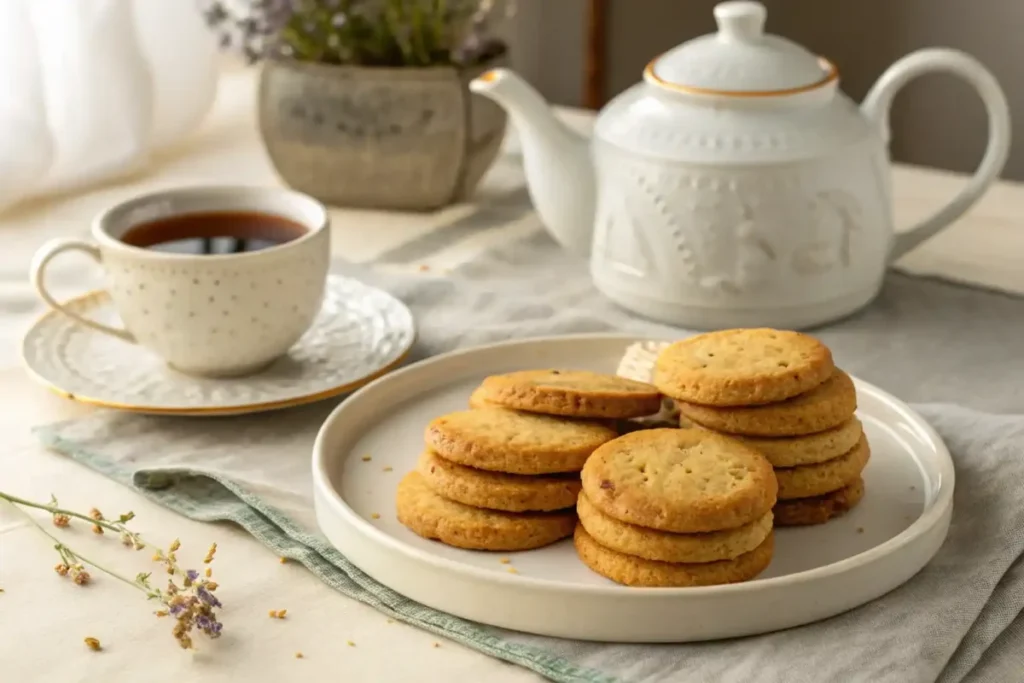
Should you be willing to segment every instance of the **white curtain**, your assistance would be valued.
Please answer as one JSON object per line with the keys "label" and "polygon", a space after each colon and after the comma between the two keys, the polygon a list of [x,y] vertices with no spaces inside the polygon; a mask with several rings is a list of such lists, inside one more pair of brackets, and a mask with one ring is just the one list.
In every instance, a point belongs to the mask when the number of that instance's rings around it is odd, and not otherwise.
{"label": "white curtain", "polygon": [[194,0],[1,0],[0,5],[0,209],[33,196],[79,189],[144,169],[152,153],[180,141],[200,124],[214,101],[218,71],[216,39],[205,26]]}

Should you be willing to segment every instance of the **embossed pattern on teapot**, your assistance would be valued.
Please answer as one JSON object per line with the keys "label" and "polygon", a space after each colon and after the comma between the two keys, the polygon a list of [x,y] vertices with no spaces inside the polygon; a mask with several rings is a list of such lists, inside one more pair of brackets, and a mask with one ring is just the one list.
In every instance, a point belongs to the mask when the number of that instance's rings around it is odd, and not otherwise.
{"label": "embossed pattern on teapot", "polygon": [[[492,71],[475,80],[471,88],[505,106],[520,135],[529,190],[538,213],[554,237],[569,249],[589,254],[595,286],[613,301],[642,315],[681,326],[701,328],[765,325],[792,328],[812,326],[853,313],[877,296],[888,264],[959,217],[989,186],[1004,165],[1011,137],[1005,96],[989,72],[971,57],[952,50],[925,50],[907,56],[885,72],[859,108],[838,89],[838,69],[795,44],[764,32],[766,10],[757,2],[725,2],[714,8],[719,31],[687,42],[650,61],[642,81],[619,95],[600,112],[592,140],[583,139],[558,122],[536,91],[507,69]],[[898,235],[893,230],[888,147],[888,111],[894,95],[910,78],[935,69],[953,72],[975,86],[988,111],[989,143],[981,165],[961,193],[928,220]]]}

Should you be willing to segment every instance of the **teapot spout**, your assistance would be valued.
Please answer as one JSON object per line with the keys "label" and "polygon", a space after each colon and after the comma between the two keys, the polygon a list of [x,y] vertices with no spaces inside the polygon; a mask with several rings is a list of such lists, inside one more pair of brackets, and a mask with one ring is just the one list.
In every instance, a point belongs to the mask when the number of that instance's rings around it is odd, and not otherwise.
{"label": "teapot spout", "polygon": [[518,75],[508,69],[500,68],[486,72],[470,83],[471,90],[493,100],[506,110],[520,138],[529,195],[542,221],[555,240],[568,249],[583,255],[589,255],[594,225],[595,205],[595,180],[588,140],[559,121],[538,92]]}

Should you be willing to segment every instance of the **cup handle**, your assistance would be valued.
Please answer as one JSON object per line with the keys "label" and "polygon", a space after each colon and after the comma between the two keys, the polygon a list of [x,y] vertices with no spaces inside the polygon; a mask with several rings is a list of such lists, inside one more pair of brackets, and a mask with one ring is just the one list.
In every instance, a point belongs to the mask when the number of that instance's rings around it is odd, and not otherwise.
{"label": "cup handle", "polygon": [[53,258],[66,251],[80,251],[85,253],[98,263],[102,262],[101,254],[98,247],[88,242],[72,239],[55,239],[43,245],[36,253],[31,264],[30,277],[32,284],[39,295],[51,308],[88,327],[131,343],[137,343],[135,337],[125,329],[109,326],[82,316],[66,307],[54,299],[45,286],[45,274],[47,267]]}
{"label": "cup handle", "polygon": [[928,72],[943,71],[957,75],[973,86],[982,100],[988,115],[988,142],[983,159],[966,186],[943,207],[934,214],[909,230],[896,235],[889,257],[890,264],[924,241],[935,235],[965,213],[982,195],[997,178],[1005,163],[1009,152],[1011,129],[1009,109],[1005,95],[993,75],[979,61],[964,53],[950,49],[924,49],[906,56],[891,66],[879,79],[869,92],[861,107],[865,115],[875,123],[886,144],[889,139],[889,113],[893,99],[899,90],[913,78]]}

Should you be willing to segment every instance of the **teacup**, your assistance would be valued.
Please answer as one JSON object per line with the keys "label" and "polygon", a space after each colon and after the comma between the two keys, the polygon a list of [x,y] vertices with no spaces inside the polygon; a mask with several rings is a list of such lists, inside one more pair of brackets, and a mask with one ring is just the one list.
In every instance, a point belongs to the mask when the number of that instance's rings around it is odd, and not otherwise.
{"label": "teacup", "polygon": [[[91,227],[93,241],[59,238],[43,246],[33,258],[31,282],[48,305],[82,325],[150,350],[180,372],[206,377],[229,377],[255,373],[281,356],[309,329],[321,307],[329,265],[330,251],[329,216],[322,204],[304,194],[282,189],[235,187],[181,188],[142,196],[117,205],[98,216]],[[46,289],[44,278],[50,260],[66,251],[84,251],[103,267],[109,295],[125,327],[119,328],[86,318],[57,302]]]}

